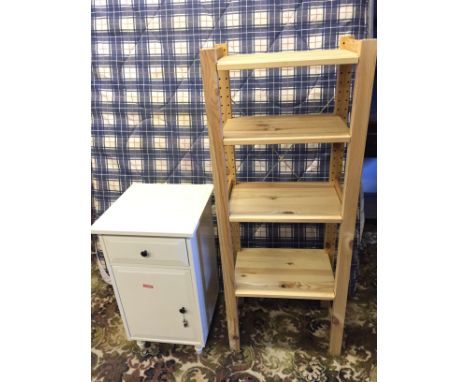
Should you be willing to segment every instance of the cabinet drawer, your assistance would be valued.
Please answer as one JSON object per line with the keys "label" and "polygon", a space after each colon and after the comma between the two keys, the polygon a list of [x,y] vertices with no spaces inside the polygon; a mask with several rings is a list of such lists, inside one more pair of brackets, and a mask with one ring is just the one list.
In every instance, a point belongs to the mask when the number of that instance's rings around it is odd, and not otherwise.
{"label": "cabinet drawer", "polygon": [[185,266],[189,265],[185,241],[184,239],[172,238],[144,237],[120,236],[102,236],[108,256],[112,264],[120,264],[125,263],[147,265],[164,265]]}

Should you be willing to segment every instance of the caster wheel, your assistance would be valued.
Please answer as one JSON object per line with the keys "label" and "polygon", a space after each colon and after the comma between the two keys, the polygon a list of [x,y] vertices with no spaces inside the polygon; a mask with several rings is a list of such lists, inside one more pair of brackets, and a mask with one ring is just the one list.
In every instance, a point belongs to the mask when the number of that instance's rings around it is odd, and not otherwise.
{"label": "caster wheel", "polygon": [[147,346],[146,347],[147,342],[143,341],[136,341],[136,342],[138,346],[141,350],[144,350]]}
{"label": "caster wheel", "polygon": [[204,347],[201,347],[195,346],[195,349],[196,353],[200,355],[201,354],[202,354]]}

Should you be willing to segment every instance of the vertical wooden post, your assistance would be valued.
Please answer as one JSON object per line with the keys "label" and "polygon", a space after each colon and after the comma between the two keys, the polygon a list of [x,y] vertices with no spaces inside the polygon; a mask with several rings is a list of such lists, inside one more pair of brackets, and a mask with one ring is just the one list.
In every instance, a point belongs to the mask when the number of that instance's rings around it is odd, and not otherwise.
{"label": "vertical wooden post", "polygon": [[[230,82],[229,71],[225,70],[226,71],[218,71],[218,76],[220,92],[221,108],[222,119],[223,127],[228,119],[232,118],[232,112],[230,88]],[[226,160],[228,179],[232,182],[232,186],[236,184],[236,173],[235,150],[235,146],[229,145],[224,147]],[[240,251],[240,223],[231,223],[231,230],[234,249],[234,257],[236,257],[238,251]],[[223,44],[216,44],[214,47],[222,49],[222,56],[226,56],[228,53],[228,47],[227,42]]]}
{"label": "vertical wooden post", "polygon": [[345,38],[339,43],[342,48],[351,50],[360,54],[359,62],[356,67],[350,125],[351,139],[347,149],[346,172],[344,184],[342,207],[342,222],[340,227],[337,260],[335,275],[335,298],[333,302],[331,317],[331,330],[329,351],[331,355],[339,355],[341,351],[349,281],[354,237],[357,207],[359,195],[362,168],[371,102],[376,59],[376,39],[362,40],[356,40],[352,38]]}
{"label": "vertical wooden post", "polygon": [[234,256],[229,219],[229,206],[228,183],[226,172],[226,160],[223,144],[222,123],[222,108],[220,102],[220,84],[216,64],[218,59],[224,55],[222,47],[208,49],[201,49],[200,55],[205,102],[206,108],[213,176],[213,180],[216,203],[216,207],[218,234],[220,245],[226,314],[228,330],[229,343],[231,350],[240,350],[238,314],[235,292],[234,265]]}
{"label": "vertical wooden post", "polygon": [[[335,99],[334,114],[340,116],[347,124],[350,94],[350,87],[352,71],[352,65],[337,65],[337,77],[335,93]],[[340,178],[342,171],[344,151],[344,143],[333,143],[331,148],[330,163],[329,180],[338,190],[339,194],[341,194]],[[325,239],[324,246],[328,253],[332,266],[336,249],[337,227],[336,224],[325,224]],[[344,49],[342,42],[346,40],[349,37],[340,37],[339,44],[340,49]]]}

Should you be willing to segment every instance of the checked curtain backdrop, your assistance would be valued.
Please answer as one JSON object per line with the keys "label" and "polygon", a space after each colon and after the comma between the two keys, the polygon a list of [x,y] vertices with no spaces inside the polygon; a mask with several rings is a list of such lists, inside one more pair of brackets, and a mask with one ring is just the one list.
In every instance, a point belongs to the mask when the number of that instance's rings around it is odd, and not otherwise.
{"label": "checked curtain backdrop", "polygon": [[[105,211],[133,182],[157,183],[212,183],[210,157],[200,71],[199,49],[227,41],[230,53],[245,53],[336,48],[340,35],[353,35],[358,38],[365,38],[367,33],[367,0],[329,1],[273,1],[151,0],[92,0],[92,198],[93,220]],[[292,114],[331,112],[334,106],[335,66],[324,67],[267,69],[231,72],[233,115]],[[239,181],[314,181],[327,179],[329,163],[329,145],[261,145],[235,147]],[[319,247],[323,245],[323,225],[243,224],[241,228],[243,246]],[[355,256],[353,271],[357,270],[357,256]]]}

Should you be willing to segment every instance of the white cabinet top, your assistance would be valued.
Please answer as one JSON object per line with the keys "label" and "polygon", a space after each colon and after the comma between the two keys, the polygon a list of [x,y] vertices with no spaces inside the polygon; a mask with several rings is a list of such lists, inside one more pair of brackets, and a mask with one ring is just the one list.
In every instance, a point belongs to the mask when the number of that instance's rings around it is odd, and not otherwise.
{"label": "white cabinet top", "polygon": [[202,213],[213,191],[213,184],[196,185],[188,184],[148,184],[134,183],[95,221],[91,228],[92,234],[127,235],[160,236],[175,237],[191,237],[196,229]]}

